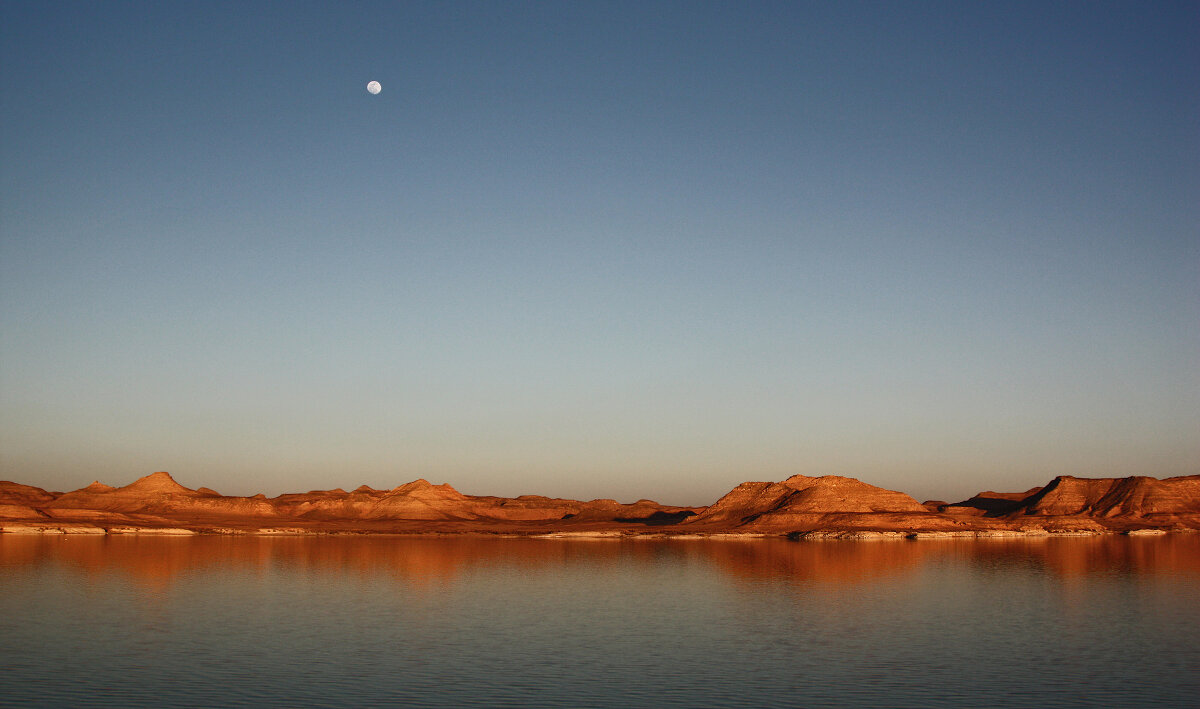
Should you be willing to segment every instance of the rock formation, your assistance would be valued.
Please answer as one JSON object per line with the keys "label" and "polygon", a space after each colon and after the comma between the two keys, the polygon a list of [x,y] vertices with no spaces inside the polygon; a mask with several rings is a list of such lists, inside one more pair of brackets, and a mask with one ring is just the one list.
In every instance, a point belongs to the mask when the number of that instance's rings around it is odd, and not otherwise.
{"label": "rock formation", "polygon": [[870,539],[920,537],[1000,536],[1200,529],[1200,475],[1158,480],[1144,476],[1093,479],[1059,476],[1044,486],[1017,493],[982,492],[960,503],[918,502],[910,496],[845,477],[795,475],[781,482],[745,482],[707,508],[673,507],[645,499],[625,504],[609,499],[583,501],[524,495],[514,498],[466,495],[446,484],[436,485],[421,479],[383,491],[363,485],[350,492],[340,489],[284,494],[274,498],[225,496],[207,488],[189,489],[164,472],[157,472],[119,488],[97,482],[65,494],[11,482],[0,482],[0,531],[54,531],[86,533],[119,533],[135,531],[298,533],[337,532],[580,534],[622,535],[635,533],[788,535],[807,539]]}
{"label": "rock formation", "polygon": [[1193,517],[1200,517],[1200,475],[1159,479],[1143,476],[1120,478],[1081,478],[1070,476],[1059,476],[1043,487],[1034,488],[1023,493],[1005,493],[983,492],[965,501],[938,507],[939,512],[955,515],[973,515],[1004,519],[1074,517],[1117,522],[1139,520],[1149,523],[1166,524],[1187,524]]}
{"label": "rock formation", "polygon": [[1044,489],[1040,486],[1021,493],[1001,493],[989,491],[981,492],[965,501],[950,504],[942,502],[932,505],[935,511],[957,515],[980,516],[999,516],[1011,513],[1020,508],[1022,502]]}
{"label": "rock formation", "polygon": [[187,488],[179,484],[167,472],[156,472],[123,487],[114,488],[97,481],[84,488],[64,494],[43,506],[42,510],[52,517],[66,519],[85,517],[94,519],[102,517],[128,521],[131,514],[136,514],[188,519],[231,515],[272,516],[276,513],[274,506],[265,501],[249,498],[221,496],[210,490],[203,492]]}
{"label": "rock formation", "polygon": [[52,501],[57,497],[57,493],[51,493],[36,487],[5,481],[0,481],[0,518],[29,519],[45,518],[46,515],[38,511],[38,508]]}
{"label": "rock formation", "polygon": [[844,530],[950,529],[958,526],[954,521],[929,510],[910,496],[870,485],[852,478],[837,476],[810,477],[796,474],[780,483],[752,482],[741,484],[706,510],[683,524],[698,527],[725,527],[739,531],[787,533],[806,532],[824,528]]}
{"label": "rock formation", "polygon": [[123,529],[131,525],[149,528],[186,527],[209,531],[237,531],[280,528],[301,531],[419,532],[424,531],[502,531],[535,532],[547,525],[577,527],[652,526],[668,524],[696,513],[696,508],[666,506],[647,499],[626,505],[607,498],[586,502],[527,495],[516,498],[465,495],[446,484],[436,485],[421,479],[382,491],[363,485],[351,492],[338,489],[286,494],[269,499],[260,494],[250,497],[223,496],[208,488],[190,489],[178,483],[166,472],[156,472],[118,489],[99,482],[66,494],[48,492],[34,487],[5,482],[0,484],[0,519],[106,525]]}

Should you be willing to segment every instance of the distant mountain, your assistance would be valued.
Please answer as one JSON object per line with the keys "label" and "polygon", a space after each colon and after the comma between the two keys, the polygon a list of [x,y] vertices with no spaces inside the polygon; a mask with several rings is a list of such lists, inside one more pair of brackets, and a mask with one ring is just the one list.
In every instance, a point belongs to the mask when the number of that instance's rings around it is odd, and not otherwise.
{"label": "distant mountain", "polygon": [[666,506],[647,499],[625,505],[606,498],[587,502],[528,495],[515,498],[464,495],[447,484],[435,485],[421,478],[385,491],[363,485],[351,492],[340,489],[284,494],[275,498],[223,496],[207,488],[193,490],[178,483],[166,472],[155,472],[119,489],[97,482],[63,495],[16,483],[0,482],[0,520],[51,520],[97,524],[187,527],[205,530],[226,529],[243,530],[284,525],[305,530],[353,531],[471,531],[507,531],[534,524],[524,531],[538,531],[536,525],[625,525],[660,526],[694,514],[699,508]]}
{"label": "distant mountain", "polygon": [[1160,480],[1142,476],[1094,479],[1060,476],[1043,486],[1017,493],[982,492],[959,503],[918,502],[910,496],[847,477],[795,475],[781,482],[743,482],[707,508],[674,507],[643,499],[630,504],[608,499],[582,501],[526,495],[513,498],[465,495],[447,484],[435,485],[422,478],[384,491],[363,485],[350,492],[340,489],[284,494],[275,498],[224,496],[208,488],[189,489],[164,472],[155,472],[121,488],[96,482],[73,492],[59,493],[11,482],[0,482],[0,531],[123,531],[171,528],[184,531],[234,533],[274,530],[278,532],[399,533],[627,533],[792,535],[805,538],[924,535],[988,535],[1109,532],[1200,528],[1200,475]]}
{"label": "distant mountain", "polygon": [[83,517],[94,519],[101,518],[105,512],[116,521],[137,521],[127,516],[133,514],[150,515],[167,519],[190,519],[233,515],[248,516],[273,516],[277,514],[275,508],[267,502],[250,498],[220,496],[209,489],[204,492],[190,489],[178,483],[166,472],[155,472],[123,487],[115,488],[96,482],[82,489],[66,493],[41,507],[44,512],[57,519],[69,519]]}

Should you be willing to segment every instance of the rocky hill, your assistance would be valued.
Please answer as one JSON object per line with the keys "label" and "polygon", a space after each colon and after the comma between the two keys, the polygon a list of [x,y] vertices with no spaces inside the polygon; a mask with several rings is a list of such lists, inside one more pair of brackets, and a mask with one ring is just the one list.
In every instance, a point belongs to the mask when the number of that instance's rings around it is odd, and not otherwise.
{"label": "rocky hill", "polygon": [[837,476],[812,477],[797,474],[781,482],[750,482],[741,484],[704,511],[683,524],[698,528],[727,528],[741,531],[783,533],[812,530],[825,527],[848,530],[948,529],[956,527],[953,522],[929,511],[913,498],[905,494],[876,487],[852,478]]}
{"label": "rocky hill", "polygon": [[417,532],[490,531],[536,532],[547,526],[579,528],[664,525],[693,514],[701,508],[666,506],[647,499],[625,505],[606,498],[588,502],[529,495],[513,498],[465,495],[447,484],[435,485],[421,478],[385,491],[362,486],[350,492],[340,489],[284,494],[274,498],[223,496],[207,488],[191,489],[179,484],[167,472],[156,472],[119,489],[97,482],[68,493],[52,493],[30,486],[0,481],[0,520],[12,521],[11,530],[55,523],[148,528],[165,527],[215,531],[246,531],[264,528],[309,531]]}
{"label": "rocky hill", "polygon": [[436,485],[421,479],[386,490],[362,486],[350,492],[340,489],[284,494],[274,498],[225,496],[207,488],[191,489],[180,484],[165,472],[156,472],[121,488],[96,482],[73,492],[60,493],[11,482],[0,482],[0,532],[74,531],[94,533],[125,531],[173,530],[180,533],[404,533],[701,534],[789,535],[802,538],[857,538],[919,536],[997,536],[1200,529],[1200,475],[1159,480],[1143,476],[1095,479],[1059,476],[1046,485],[1015,493],[982,492],[960,503],[918,502],[910,496],[847,477],[795,475],[781,482],[745,482],[706,508],[668,506],[646,499],[624,504],[610,499],[583,501],[526,495],[513,498],[465,495],[447,484]]}
{"label": "rocky hill", "polygon": [[1159,479],[1143,476],[1119,478],[1081,478],[1070,476],[1058,476],[1046,485],[1020,493],[983,492],[963,502],[939,506],[938,511],[946,514],[1008,519],[1019,519],[1025,517],[1079,517],[1104,520],[1129,521],[1139,520],[1156,524],[1187,524],[1191,519],[1200,515],[1200,475]]}

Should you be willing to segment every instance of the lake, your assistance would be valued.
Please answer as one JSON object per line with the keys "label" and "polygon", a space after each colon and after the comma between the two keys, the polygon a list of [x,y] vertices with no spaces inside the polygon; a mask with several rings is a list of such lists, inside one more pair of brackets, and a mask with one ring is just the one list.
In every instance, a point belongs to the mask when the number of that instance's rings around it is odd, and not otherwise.
{"label": "lake", "polygon": [[253,706],[830,707],[1195,707],[1200,696],[1200,534],[1153,538],[1106,537],[971,541],[583,540],[464,537],[101,537],[0,535],[0,704],[4,706],[139,707]]}

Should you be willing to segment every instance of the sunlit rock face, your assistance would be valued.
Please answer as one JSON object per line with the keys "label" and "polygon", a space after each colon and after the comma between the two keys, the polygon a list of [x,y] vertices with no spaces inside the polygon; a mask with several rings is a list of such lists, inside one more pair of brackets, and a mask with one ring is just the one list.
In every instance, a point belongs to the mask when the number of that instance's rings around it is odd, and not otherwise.
{"label": "sunlit rock face", "polygon": [[1143,476],[1119,478],[1081,478],[1070,476],[1059,476],[1046,485],[1020,493],[982,492],[965,501],[937,506],[938,511],[955,516],[978,516],[1016,520],[1022,517],[1082,517],[1116,521],[1155,518],[1187,518],[1200,515],[1200,476],[1188,476],[1160,479]]}
{"label": "sunlit rock face", "polygon": [[40,488],[7,481],[0,481],[0,518],[21,519],[39,519],[48,517],[43,513],[36,509],[51,502],[60,494],[45,491]]}
{"label": "sunlit rock face", "polygon": [[433,485],[423,478],[389,490],[375,490],[363,485],[349,493],[341,489],[282,495],[272,500],[279,512],[287,516],[318,520],[362,519],[367,520],[398,519],[425,520],[443,520],[466,519],[470,517],[463,504],[467,497],[448,485]]}
{"label": "sunlit rock face", "polygon": [[[178,483],[166,472],[157,472],[118,489],[99,482],[69,493],[49,493],[39,488],[13,483],[0,484],[0,519],[102,525],[123,529],[132,524],[164,529],[167,524],[201,526],[212,531],[230,526],[241,529],[274,529],[286,523],[292,531],[393,531],[414,532],[511,531],[523,524],[553,524],[561,526],[667,525],[693,514],[699,509],[663,505],[644,499],[631,504],[603,498],[587,502],[530,495],[513,498],[465,495],[447,484],[435,485],[422,478],[384,491],[363,485],[350,492],[340,489],[285,494],[269,499],[264,496],[228,497],[204,487],[193,490]],[[534,526],[520,531],[541,531]]]}
{"label": "sunlit rock face", "polygon": [[790,496],[796,493],[796,489],[782,483],[768,482],[743,482],[694,518],[688,523],[698,525],[711,525],[718,524],[737,526],[778,507]]}
{"label": "sunlit rock face", "polygon": [[1091,479],[1060,475],[1023,505],[1025,515],[1084,515],[1100,517],[1137,517],[1156,514],[1175,514],[1200,512],[1200,476],[1187,476],[1160,480],[1143,476]]}
{"label": "sunlit rock face", "polygon": [[906,494],[877,487],[852,478],[837,476],[814,477],[796,475],[778,483],[744,482],[688,523],[699,526],[726,525],[748,531],[785,531],[811,530],[830,525],[854,529],[872,526],[888,530],[901,526],[914,524],[919,528],[937,528],[954,526],[953,522],[927,510],[925,506]]}
{"label": "sunlit rock face", "polygon": [[21,505],[40,505],[48,503],[59,497],[62,493],[52,493],[36,487],[7,481],[0,481],[0,499],[4,504]]}
{"label": "sunlit rock face", "polygon": [[46,512],[56,517],[68,517],[79,511],[87,510],[118,515],[141,514],[158,515],[185,519],[190,516],[218,516],[225,515],[248,516],[272,516],[276,514],[275,507],[262,499],[222,496],[211,490],[192,490],[178,483],[166,472],[157,472],[139,479],[127,486],[115,488],[96,482],[82,489],[67,493],[45,505]]}
{"label": "sunlit rock face", "polygon": [[403,520],[498,522],[557,521],[565,520],[603,522],[652,518],[655,514],[668,515],[691,509],[661,505],[648,499],[625,505],[605,498],[587,502],[530,495],[513,498],[465,495],[447,484],[435,485],[420,479],[385,491],[375,490],[363,486],[350,493],[338,490],[282,495],[273,501],[282,514],[316,520]]}
{"label": "sunlit rock face", "polygon": [[312,533],[457,533],[470,532],[531,534],[561,532],[610,535],[649,533],[789,535],[797,539],[868,539],[913,536],[918,538],[1130,532],[1138,530],[1200,529],[1200,475],[1160,480],[1143,476],[1093,479],[1059,476],[1044,486],[1017,493],[982,492],[960,503],[918,502],[910,496],[847,477],[795,475],[781,482],[743,482],[708,508],[674,507],[643,499],[630,504],[608,499],[583,501],[527,495],[512,498],[467,495],[446,484],[437,485],[421,478],[385,491],[362,485],[349,493],[339,488],[281,495],[275,498],[225,496],[205,487],[193,490],[178,483],[167,473],[158,471],[121,488],[97,482],[65,494],[11,482],[0,482],[0,531],[127,533],[131,530],[188,529],[201,532]]}

